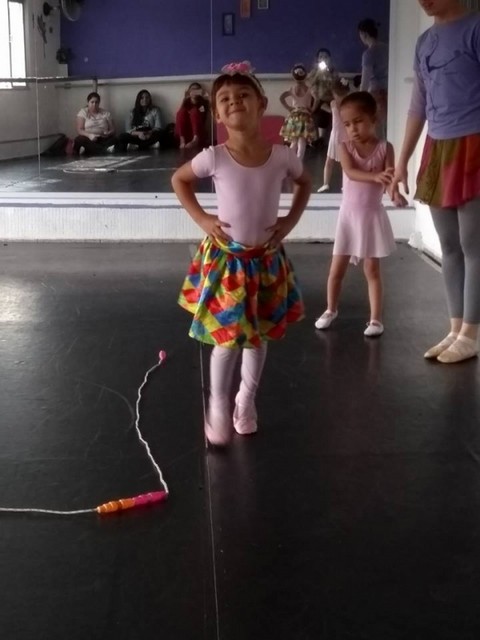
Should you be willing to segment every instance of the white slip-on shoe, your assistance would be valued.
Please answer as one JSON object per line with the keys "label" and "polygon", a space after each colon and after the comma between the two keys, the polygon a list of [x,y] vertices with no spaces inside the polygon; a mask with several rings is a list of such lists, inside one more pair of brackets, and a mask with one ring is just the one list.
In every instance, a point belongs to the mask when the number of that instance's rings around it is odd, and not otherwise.
{"label": "white slip-on shoe", "polygon": [[332,312],[334,311],[327,310],[315,321],[315,327],[318,329],[327,329],[331,324],[338,316],[338,311]]}
{"label": "white slip-on shoe", "polygon": [[368,337],[377,337],[383,334],[384,330],[384,327],[382,323],[376,320],[372,320],[367,323],[367,327],[364,332],[364,335]]}

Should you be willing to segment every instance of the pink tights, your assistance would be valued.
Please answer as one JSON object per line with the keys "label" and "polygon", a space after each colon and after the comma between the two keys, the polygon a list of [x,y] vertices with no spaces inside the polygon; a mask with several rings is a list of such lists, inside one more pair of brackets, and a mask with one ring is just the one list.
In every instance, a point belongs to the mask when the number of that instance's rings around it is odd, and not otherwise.
{"label": "pink tights", "polygon": [[[231,410],[231,402],[236,365],[241,353],[241,382],[235,398],[235,407],[233,422],[236,430],[240,433],[253,433],[256,429],[255,397],[261,377],[267,353],[267,344],[263,343],[261,347],[257,348],[231,349],[217,346],[213,348],[210,361],[210,395],[208,415],[211,432],[217,432],[219,440],[227,440],[230,434],[232,421]],[[208,439],[213,442],[212,438],[207,434]]]}

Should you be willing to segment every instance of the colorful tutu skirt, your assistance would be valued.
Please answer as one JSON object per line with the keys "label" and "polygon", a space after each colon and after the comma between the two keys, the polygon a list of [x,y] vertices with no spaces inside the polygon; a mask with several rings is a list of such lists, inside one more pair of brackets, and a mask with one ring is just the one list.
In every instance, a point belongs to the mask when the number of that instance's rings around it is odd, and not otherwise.
{"label": "colorful tutu skirt", "polygon": [[280,136],[282,136],[286,142],[292,143],[291,142],[303,137],[310,144],[317,139],[318,135],[312,115],[307,111],[299,109],[294,109],[285,120],[285,121],[280,130]]}
{"label": "colorful tutu skirt", "polygon": [[480,133],[463,137],[446,140],[434,140],[427,135],[417,180],[416,199],[431,206],[442,208],[457,207],[480,196]]}
{"label": "colorful tutu skirt", "polygon": [[304,305],[292,266],[282,246],[272,249],[265,246],[252,248],[233,241],[224,244],[206,237],[201,243],[187,273],[178,301],[180,306],[193,314],[193,321],[190,328],[189,336],[204,343],[230,348],[243,347],[260,347],[263,340],[279,340],[285,335],[288,324],[301,320],[304,316]]}

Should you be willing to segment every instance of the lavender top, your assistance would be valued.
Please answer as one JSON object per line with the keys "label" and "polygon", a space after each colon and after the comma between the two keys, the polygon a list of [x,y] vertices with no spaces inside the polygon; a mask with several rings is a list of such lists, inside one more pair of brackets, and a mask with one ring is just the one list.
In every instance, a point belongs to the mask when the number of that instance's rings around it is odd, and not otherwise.
{"label": "lavender top", "polygon": [[360,90],[372,92],[388,89],[388,65],[389,51],[387,43],[377,42],[365,50],[362,56],[362,77]]}
{"label": "lavender top", "polygon": [[480,133],[480,13],[471,13],[457,20],[442,24],[435,24],[422,34],[417,41],[414,66],[414,85],[408,114],[428,120],[428,135],[434,139],[450,139]]}

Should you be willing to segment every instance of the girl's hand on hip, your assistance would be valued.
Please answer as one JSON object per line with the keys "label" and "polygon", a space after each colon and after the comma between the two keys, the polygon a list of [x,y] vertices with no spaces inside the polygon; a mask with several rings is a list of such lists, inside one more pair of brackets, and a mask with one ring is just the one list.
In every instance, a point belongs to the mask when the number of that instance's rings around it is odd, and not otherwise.
{"label": "girl's hand on hip", "polygon": [[270,248],[277,248],[285,237],[286,237],[293,227],[290,224],[286,216],[284,217],[278,218],[275,224],[267,228],[266,230],[271,232],[271,235],[267,242]]}
{"label": "girl's hand on hip", "polygon": [[210,238],[214,240],[216,239],[228,242],[233,238],[223,231],[222,227],[229,228],[230,224],[223,222],[216,216],[212,214],[205,213],[204,217],[200,223],[199,222],[200,226]]}

